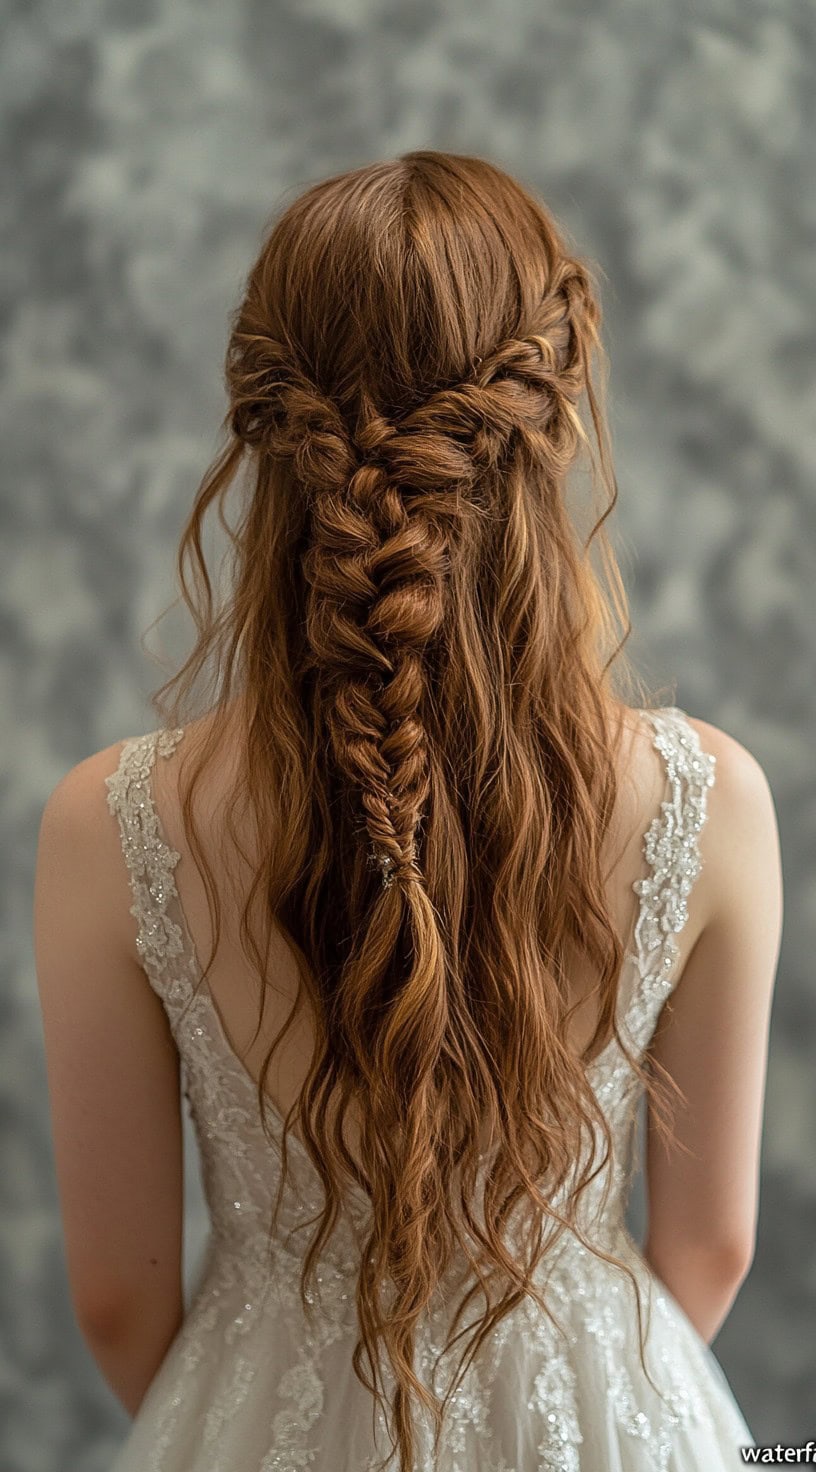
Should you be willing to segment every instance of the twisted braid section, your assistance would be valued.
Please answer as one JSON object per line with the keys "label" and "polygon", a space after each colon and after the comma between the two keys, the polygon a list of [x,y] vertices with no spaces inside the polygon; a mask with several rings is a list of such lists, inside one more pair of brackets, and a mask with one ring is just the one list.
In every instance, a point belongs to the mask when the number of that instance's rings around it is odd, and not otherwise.
{"label": "twisted braid section", "polygon": [[[364,462],[354,469],[347,483],[316,496],[312,517],[313,540],[304,557],[304,572],[310,587],[306,634],[317,665],[333,692],[326,711],[334,756],[347,778],[360,790],[372,862],[380,865],[384,885],[418,880],[416,840],[429,785],[427,738],[421,714],[425,684],[423,651],[442,623],[451,524],[456,516],[456,500],[440,494],[437,468],[436,490],[407,496],[382,465]],[[456,453],[449,455],[451,476],[462,476]],[[373,440],[381,428],[373,418],[369,426]]]}
{"label": "twisted braid section", "polygon": [[302,564],[309,588],[305,629],[313,665],[319,672],[333,757],[346,778],[360,792],[371,863],[380,866],[384,887],[420,880],[417,843],[429,787],[428,739],[422,715],[425,692],[424,651],[440,630],[445,614],[445,587],[452,549],[467,509],[467,493],[489,472],[499,470],[519,440],[557,471],[571,460],[579,430],[573,407],[585,382],[571,324],[584,303],[583,277],[567,273],[541,309],[536,332],[519,339],[507,339],[476,363],[470,379],[441,389],[394,424],[377,409],[364,388],[353,434],[340,410],[293,361],[288,348],[261,333],[235,332],[228,362],[234,435],[274,458],[289,460],[310,501],[311,541]]}
{"label": "twisted braid section", "polygon": [[287,346],[261,332],[235,331],[227,357],[226,374],[232,405],[230,424],[233,435],[250,447],[262,449],[270,457],[291,463],[298,481],[307,489],[318,493],[335,489],[352,475],[356,463],[341,412],[331,399],[327,398],[295,363]]}

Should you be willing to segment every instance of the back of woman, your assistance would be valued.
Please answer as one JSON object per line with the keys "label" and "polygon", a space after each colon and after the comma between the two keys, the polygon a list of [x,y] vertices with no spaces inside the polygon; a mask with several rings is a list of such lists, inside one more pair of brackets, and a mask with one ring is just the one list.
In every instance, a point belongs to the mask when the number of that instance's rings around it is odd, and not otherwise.
{"label": "back of woman", "polygon": [[[593,280],[541,204],[484,161],[422,151],[322,182],[294,202],[270,230],[231,328],[225,445],[203,481],[181,543],[180,572],[199,635],[190,659],[154,700],[163,725],[81,763],[48,801],[38,871],[38,965],[46,1024],[69,942],[63,925],[89,889],[111,917],[142,1067],[121,1047],[133,1152],[103,1213],[84,1212],[80,1175],[104,1168],[104,1151],[61,1173],[77,1312],[92,1343],[130,1269],[140,1288],[140,1372],[111,1353],[101,1364],[136,1418],[115,1470],[487,1472],[688,1472],[733,1467],[752,1437],[709,1345],[751,1263],[769,1009],[782,919],[774,804],[760,766],[732,737],[646,695],[622,657],[627,603],[603,524],[617,497],[601,398],[591,376],[601,317]],[[190,1304],[180,1302],[179,1106],[173,1078],[190,1104],[213,1229]],[[58,1160],[73,1157],[57,1098],[73,1089],[64,1117],[90,1103],[92,1059],[79,1072],[63,1028],[49,1051]],[[216,609],[202,553],[202,520],[238,490],[228,591]],[[591,508],[585,542],[567,506],[567,475],[591,440],[579,409],[587,399],[607,506]],[[625,1226],[638,1105],[646,1096],[649,1233],[641,1250]],[[217,676],[203,715],[195,715],[195,683],[211,661]],[[68,810],[77,807],[87,836],[67,864]],[[136,1200],[155,1252],[133,1245]],[[104,1292],[96,1268],[104,1223]]]}

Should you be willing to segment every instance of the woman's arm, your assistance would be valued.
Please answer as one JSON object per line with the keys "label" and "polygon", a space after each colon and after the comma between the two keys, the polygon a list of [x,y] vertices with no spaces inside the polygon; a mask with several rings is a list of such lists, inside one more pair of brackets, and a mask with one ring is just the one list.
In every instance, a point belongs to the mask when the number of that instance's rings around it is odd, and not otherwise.
{"label": "woman's arm", "polygon": [[765,774],[755,758],[732,737],[703,721],[693,721],[703,747],[717,757],[715,785],[710,789],[708,817],[699,841],[703,868],[697,882],[706,911],[703,927],[674,992],[664,1006],[649,1051],[681,1088],[687,1102],[672,1104],[674,1132],[688,1154],[675,1147],[667,1152],[648,1117],[646,1152],[648,1224],[644,1255],[707,1343],[718,1333],[753,1259],[758,1209],[758,1178],[771,1003],[780,947],[783,911],[781,859],[774,801]]}
{"label": "woman's arm", "polygon": [[151,987],[136,955],[131,893],[115,818],[108,811],[104,778],[116,768],[119,746],[86,759],[64,777],[46,803],[40,827],[34,897],[35,958],[44,1034],[54,1152],[70,1291],[78,1324],[106,1380],[130,1413],[134,1415],[182,1321],[183,1143],[179,1057],[161,1001]]}

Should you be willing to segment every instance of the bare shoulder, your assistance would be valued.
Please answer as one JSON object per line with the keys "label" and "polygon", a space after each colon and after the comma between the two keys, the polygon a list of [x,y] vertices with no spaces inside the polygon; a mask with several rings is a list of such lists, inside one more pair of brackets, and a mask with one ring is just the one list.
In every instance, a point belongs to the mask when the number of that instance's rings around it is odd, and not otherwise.
{"label": "bare shoulder", "polygon": [[105,778],[116,772],[125,742],[121,740],[83,759],[67,771],[57,783],[46,800],[42,816],[42,827],[52,830],[68,831],[74,841],[79,834],[109,829],[109,823],[106,819],[107,808]]}
{"label": "bare shoulder", "polygon": [[764,895],[766,907],[781,909],[781,860],[777,813],[770,780],[762,764],[751,750],[726,731],[701,719],[688,716],[689,723],[697,733],[702,750],[715,758],[714,782],[707,794],[707,819],[700,838],[700,852],[706,879],[704,886],[708,924],[718,916],[743,911],[752,896]]}
{"label": "bare shoulder", "polygon": [[103,928],[129,942],[132,921],[130,915],[131,894],[123,861],[120,833],[108,803],[109,791],[105,780],[117,771],[125,742],[120,740],[85,758],[69,769],[56,784],[42,808],[37,845],[36,896],[39,928],[48,927],[70,899],[79,925],[81,918],[78,894],[92,915],[101,939]]}
{"label": "bare shoulder", "polygon": [[716,781],[719,786],[725,784],[730,788],[738,788],[747,796],[752,789],[758,794],[764,788],[768,789],[768,780],[763,768],[754,754],[734,737],[720,728],[699,718],[687,715],[687,720],[697,733],[702,749],[716,757]]}

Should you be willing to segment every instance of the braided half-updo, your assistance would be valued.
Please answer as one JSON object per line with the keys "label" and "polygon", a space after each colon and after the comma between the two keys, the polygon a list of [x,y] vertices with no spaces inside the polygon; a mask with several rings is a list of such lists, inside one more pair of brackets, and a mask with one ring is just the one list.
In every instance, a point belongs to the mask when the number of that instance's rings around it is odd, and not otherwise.
{"label": "braided half-updo", "polygon": [[[153,699],[167,725],[179,725],[196,678],[211,659],[219,675],[203,745],[182,790],[185,827],[203,873],[210,871],[195,830],[193,790],[222,741],[230,741],[235,783],[223,812],[238,847],[241,815],[248,816],[258,856],[240,933],[265,995],[273,930],[298,960],[299,994],[277,1033],[258,1083],[258,1104],[267,1133],[265,1081],[273,1054],[305,1003],[316,1042],[311,1069],[282,1133],[280,1203],[293,1115],[326,1194],[326,1206],[305,1255],[301,1288],[304,1313],[350,1178],[371,1201],[370,1223],[357,1268],[355,1373],[389,1411],[400,1472],[412,1472],[417,1451],[416,1402],[430,1413],[438,1445],[448,1401],[489,1332],[527,1296],[550,1313],[533,1275],[544,1252],[569,1227],[599,1256],[608,1257],[579,1227],[578,1198],[601,1163],[585,1140],[613,1140],[585,1070],[612,1035],[624,947],[605,901],[600,845],[615,805],[624,695],[646,706],[645,691],[620,655],[628,630],[625,593],[602,526],[618,495],[591,367],[602,319],[592,278],[540,202],[502,171],[481,160],[422,150],[312,185],[272,224],[234,316],[226,360],[226,443],[201,483],[178,553],[183,594],[198,623],[195,650]],[[485,1308],[441,1403],[417,1361],[418,1330],[439,1287],[465,1263],[470,1285],[450,1333],[475,1293],[484,1292]],[[579,410],[587,395],[608,502],[583,545],[566,506],[566,475],[589,439]],[[567,1043],[569,956],[587,956],[598,975],[599,1027],[581,1059]],[[202,518],[214,502],[232,545],[232,581],[218,611],[202,551]],[[657,1079],[632,1058],[666,1135],[665,1100]],[[220,941],[220,900],[209,884],[214,940],[206,977]],[[588,554],[595,541],[612,588],[608,599]],[[241,484],[239,521],[230,525],[222,503]],[[344,1118],[356,1118],[360,1142],[350,1150]],[[528,1231],[507,1235],[522,1208]],[[188,558],[196,574],[197,598],[185,577]]]}
{"label": "braided half-updo", "polygon": [[[468,498],[487,472],[499,470],[516,442],[524,437],[532,454],[567,466],[573,457],[580,423],[570,409],[582,387],[581,366],[575,359],[576,336],[563,328],[584,277],[571,277],[544,302],[537,334],[499,344],[468,380],[435,393],[395,424],[378,411],[365,392],[354,432],[350,434],[336,405],[294,364],[286,347],[238,323],[231,342],[233,433],[272,457],[290,462],[309,505],[310,525],[302,566],[309,589],[306,626],[309,647],[325,693],[324,707],[334,760],[352,788],[360,793],[370,845],[368,858],[381,871],[383,887],[423,881],[416,840],[430,783],[426,712],[426,651],[443,625],[448,568],[470,508]],[[557,334],[568,343],[559,350]]]}

